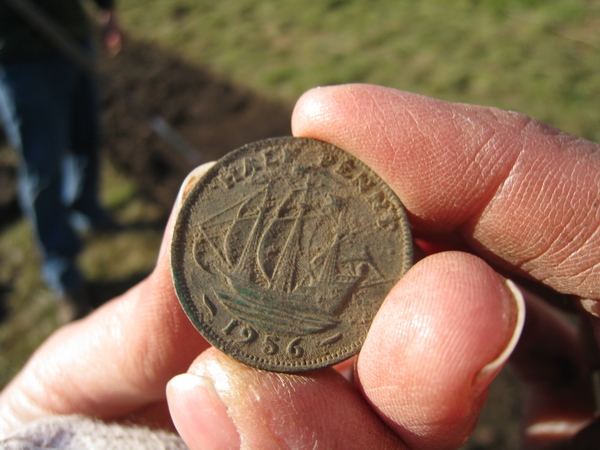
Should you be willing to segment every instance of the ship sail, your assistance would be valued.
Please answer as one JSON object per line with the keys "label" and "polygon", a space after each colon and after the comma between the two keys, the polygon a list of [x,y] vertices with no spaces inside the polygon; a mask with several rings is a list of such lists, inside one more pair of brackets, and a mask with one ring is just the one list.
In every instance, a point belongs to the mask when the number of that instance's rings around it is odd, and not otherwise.
{"label": "ship sail", "polygon": [[[300,199],[295,199],[297,191],[293,191],[282,205],[292,210],[295,214],[285,217],[278,217],[273,220],[270,225],[263,235],[263,250],[265,247],[265,243],[269,241],[270,231],[278,226],[283,222],[287,222],[288,227],[290,228],[274,266],[272,275],[270,279],[270,287],[276,291],[291,292],[295,289],[299,276],[298,271],[301,270],[298,261],[302,243],[301,241],[304,221],[306,220],[306,214],[307,210],[306,203],[308,192],[308,187],[301,190],[303,191]],[[256,255],[261,259],[261,264],[264,268],[264,253],[262,252]],[[298,203],[291,205],[292,201],[298,201]]]}
{"label": "ship sail", "polygon": [[[236,263],[231,261],[234,266],[233,273],[236,277],[254,279],[256,272],[253,255],[257,253],[260,242],[260,234],[263,222],[265,218],[266,202],[268,194],[268,190],[264,189],[262,199],[258,206],[258,213],[254,216],[242,220],[253,220],[250,234]],[[238,213],[238,217],[235,224],[239,224],[242,219],[242,212],[250,206],[249,202],[259,196],[253,196],[240,206]],[[229,231],[228,241],[234,240],[231,236],[235,226],[232,226]],[[236,241],[233,244],[229,243],[230,250],[227,254],[232,254],[231,248],[235,248]]]}
{"label": "ship sail", "polygon": [[[308,271],[302,268],[301,259],[307,259],[311,249],[302,248],[308,241],[305,237],[307,220],[316,216],[311,208],[308,180],[303,188],[293,189],[286,198],[275,207],[271,206],[273,202],[267,189],[241,203],[227,237],[228,254],[236,253],[240,256],[230,258],[230,270],[219,271],[228,279],[229,289],[214,289],[224,306],[235,316],[261,328],[280,332],[321,333],[339,324],[338,315],[342,312],[358,285],[365,277],[364,273],[339,276],[339,256],[341,241],[342,213],[338,213],[338,221],[336,229],[327,248],[321,252],[323,262],[317,276],[307,276],[301,272],[316,273],[311,267]],[[316,258],[303,262],[304,266],[314,264]],[[235,245],[242,246],[241,251],[233,249]],[[245,237],[243,245],[239,243]]]}

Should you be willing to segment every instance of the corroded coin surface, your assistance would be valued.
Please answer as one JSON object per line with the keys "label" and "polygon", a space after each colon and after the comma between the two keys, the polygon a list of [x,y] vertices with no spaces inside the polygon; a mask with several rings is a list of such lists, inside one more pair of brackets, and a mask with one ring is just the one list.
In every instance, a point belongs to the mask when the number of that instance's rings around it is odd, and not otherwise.
{"label": "corroded coin surface", "polygon": [[317,140],[286,137],[263,140],[241,147],[222,158],[201,178],[185,200],[175,226],[172,248],[172,269],[175,288],[183,308],[194,325],[211,344],[237,360],[261,369],[283,372],[300,372],[329,366],[350,357],[360,349],[373,318],[388,292],[412,263],[412,242],[404,210],[398,197],[371,169],[343,150]]}

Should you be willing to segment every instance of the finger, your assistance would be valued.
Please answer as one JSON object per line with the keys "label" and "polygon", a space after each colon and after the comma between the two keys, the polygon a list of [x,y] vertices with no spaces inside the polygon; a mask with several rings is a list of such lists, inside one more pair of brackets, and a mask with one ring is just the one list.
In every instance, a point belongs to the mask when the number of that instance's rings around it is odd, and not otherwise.
{"label": "finger", "polygon": [[358,359],[357,375],[365,395],[373,407],[396,433],[412,448],[456,448],[466,440],[475,424],[476,418],[486,398],[489,385],[505,363],[519,336],[523,319],[522,300],[518,292],[479,258],[465,253],[445,252],[427,257],[411,268],[390,293],[376,316]]}
{"label": "finger", "polygon": [[115,11],[111,9],[112,10],[107,10],[100,14],[99,21],[102,27],[102,31],[105,48],[113,55],[117,54],[121,50],[122,44],[122,32]]}
{"label": "finger", "polygon": [[174,220],[183,196],[208,167],[202,166],[190,174],[185,182],[166,229],[156,268],[148,278],[117,299],[110,302],[86,318],[61,328],[38,349],[26,366],[0,394],[0,432],[6,432],[25,422],[50,414],[84,414],[106,419],[130,416],[140,408],[165,400],[165,388],[167,381],[175,375],[184,372],[197,355],[208,346],[188,320],[178,302],[172,283],[169,260],[169,249]]}
{"label": "finger", "polygon": [[397,449],[406,448],[370,408],[353,385],[332,369],[328,369],[296,375],[282,374],[263,371],[238,363],[214,349],[210,349],[201,355],[194,363],[187,374],[176,377],[169,383],[168,394],[170,410],[179,433],[191,450],[227,449],[264,450],[285,448],[304,449],[314,448],[335,449]]}
{"label": "finger", "polygon": [[104,40],[105,48],[113,55],[119,53],[122,48],[122,37],[121,33],[115,30],[109,30],[105,35]]}
{"label": "finger", "polygon": [[586,363],[577,329],[554,309],[532,294],[525,291],[525,296],[527,303],[527,318],[521,339],[510,361],[527,387],[523,417],[526,448],[546,448],[550,445],[574,436],[594,419],[595,413],[594,398],[590,375],[590,368]]}
{"label": "finger", "polygon": [[526,274],[563,293],[574,294],[584,298],[600,299],[600,209],[597,202],[600,197],[600,146],[550,128],[519,114],[483,107],[449,103],[391,89],[365,85],[347,85],[310,90],[297,102],[292,121],[294,135],[317,138],[335,144],[365,161],[394,188],[411,214],[412,225],[420,232],[437,233],[457,233],[484,256]]}

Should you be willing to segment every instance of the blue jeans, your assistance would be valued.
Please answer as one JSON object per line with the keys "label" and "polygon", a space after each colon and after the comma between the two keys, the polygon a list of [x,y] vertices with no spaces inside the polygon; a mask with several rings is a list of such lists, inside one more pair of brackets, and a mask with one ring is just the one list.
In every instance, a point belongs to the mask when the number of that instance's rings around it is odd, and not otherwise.
{"label": "blue jeans", "polygon": [[74,218],[85,217],[91,225],[104,222],[108,218],[98,199],[99,106],[94,80],[75,66],[70,60],[60,54],[46,59],[0,64],[0,114],[9,142],[21,156],[19,196],[23,211],[33,224],[37,241],[42,251],[44,279],[60,295],[82,286],[83,278],[76,264],[76,258],[81,249],[81,243],[74,227]]}

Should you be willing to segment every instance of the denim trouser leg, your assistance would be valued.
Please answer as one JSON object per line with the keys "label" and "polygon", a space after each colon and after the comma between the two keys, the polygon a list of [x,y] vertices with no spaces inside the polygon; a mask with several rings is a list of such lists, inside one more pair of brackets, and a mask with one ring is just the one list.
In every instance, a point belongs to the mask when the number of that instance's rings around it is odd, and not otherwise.
{"label": "denim trouser leg", "polygon": [[66,166],[62,166],[66,177],[68,173],[69,182],[66,186],[65,197],[73,210],[83,214],[91,226],[105,224],[109,218],[107,212],[101,205],[99,198],[99,158],[98,151],[100,140],[100,130],[98,113],[100,109],[96,85],[93,79],[85,73],[80,72],[75,80],[71,108],[71,124],[70,147],[65,159]]}
{"label": "denim trouser leg", "polygon": [[[32,223],[43,254],[43,274],[49,285],[60,293],[76,288],[83,280],[74,260],[81,249],[80,242],[70,222],[72,204],[84,210],[88,201],[97,205],[97,168],[96,152],[98,140],[97,110],[89,111],[82,107],[73,115],[72,104],[86,94],[76,91],[80,73],[70,62],[61,56],[46,59],[0,65],[0,114],[11,144],[20,154],[23,160],[20,169],[20,198],[23,210]],[[77,151],[71,151],[73,144],[77,144]],[[90,118],[83,117],[91,114]]]}

